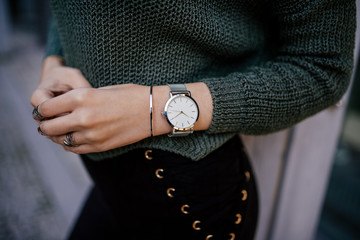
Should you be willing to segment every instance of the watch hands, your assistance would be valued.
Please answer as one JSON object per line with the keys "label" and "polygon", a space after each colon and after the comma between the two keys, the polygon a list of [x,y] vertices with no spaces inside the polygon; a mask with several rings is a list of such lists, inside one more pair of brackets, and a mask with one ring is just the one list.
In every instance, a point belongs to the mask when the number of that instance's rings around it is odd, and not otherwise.
{"label": "watch hands", "polygon": [[182,111],[181,112],[181,113],[188,117],[190,117]]}
{"label": "watch hands", "polygon": [[178,114],[171,119],[169,120],[172,120],[177,117],[181,114],[183,114],[188,117],[191,118],[189,116],[182,111],[178,111],[174,110],[177,112],[180,112]]}
{"label": "watch hands", "polygon": [[184,112],[180,111],[182,112],[179,113],[171,119],[169,120],[172,120],[177,117]]}

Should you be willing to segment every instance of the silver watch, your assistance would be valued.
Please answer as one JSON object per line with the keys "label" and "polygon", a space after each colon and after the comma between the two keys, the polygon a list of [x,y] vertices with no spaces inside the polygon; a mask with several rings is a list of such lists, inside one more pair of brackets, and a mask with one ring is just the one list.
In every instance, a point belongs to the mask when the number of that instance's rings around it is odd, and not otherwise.
{"label": "silver watch", "polygon": [[199,111],[198,106],[194,99],[191,97],[191,93],[186,88],[185,84],[169,84],[170,90],[170,98],[167,102],[164,109],[163,113],[166,118],[168,122],[173,128],[171,133],[169,133],[169,137],[186,136],[193,132],[194,125],[198,119],[199,115]]}

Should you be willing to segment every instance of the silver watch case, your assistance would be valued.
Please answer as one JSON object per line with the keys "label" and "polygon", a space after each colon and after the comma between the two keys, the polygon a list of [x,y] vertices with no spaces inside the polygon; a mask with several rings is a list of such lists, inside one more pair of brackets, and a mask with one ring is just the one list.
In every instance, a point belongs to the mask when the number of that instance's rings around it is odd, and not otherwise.
{"label": "silver watch case", "polygon": [[[190,91],[180,91],[182,92],[171,91],[170,93],[170,97],[166,103],[164,109],[164,111],[162,112],[168,122],[172,128],[172,132],[168,134],[169,137],[186,136],[192,133],[193,133],[195,124],[198,120],[200,114],[198,105],[195,100],[191,97]],[[192,125],[188,127],[184,128],[179,127],[172,124],[169,119],[167,113],[168,106],[173,99],[180,97],[180,96],[187,97],[191,99],[195,104],[198,112],[197,117]]]}

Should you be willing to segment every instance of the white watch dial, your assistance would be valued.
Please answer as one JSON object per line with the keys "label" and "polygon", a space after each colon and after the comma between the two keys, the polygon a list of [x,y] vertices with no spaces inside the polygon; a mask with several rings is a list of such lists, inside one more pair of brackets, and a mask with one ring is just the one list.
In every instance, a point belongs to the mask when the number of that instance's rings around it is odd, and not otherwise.
{"label": "white watch dial", "polygon": [[199,110],[198,112],[198,107],[196,103],[192,98],[182,95],[178,95],[173,97],[169,100],[169,101],[166,108],[166,114],[167,118],[171,125],[172,125],[177,128],[188,128],[193,126],[197,120],[198,118]]}

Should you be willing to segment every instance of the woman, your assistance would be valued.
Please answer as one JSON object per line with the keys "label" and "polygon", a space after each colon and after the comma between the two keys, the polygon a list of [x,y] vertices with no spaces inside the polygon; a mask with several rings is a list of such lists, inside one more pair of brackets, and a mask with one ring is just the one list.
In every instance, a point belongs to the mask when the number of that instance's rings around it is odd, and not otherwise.
{"label": "woman", "polygon": [[[39,132],[69,151],[80,154],[114,221],[114,232],[119,236],[129,235],[136,239],[252,239],[256,228],[258,206],[255,180],[248,160],[237,134],[265,134],[287,128],[337,102],[347,89],[351,72],[355,25],[355,2],[346,0],[322,0],[306,1],[294,0],[252,1],[248,0],[214,1],[94,1],[86,2],[58,0],[51,2],[54,19],[51,26],[41,80],[31,99],[34,108],[33,116],[39,123]],[[101,228],[88,228],[87,232],[95,232]]]}

